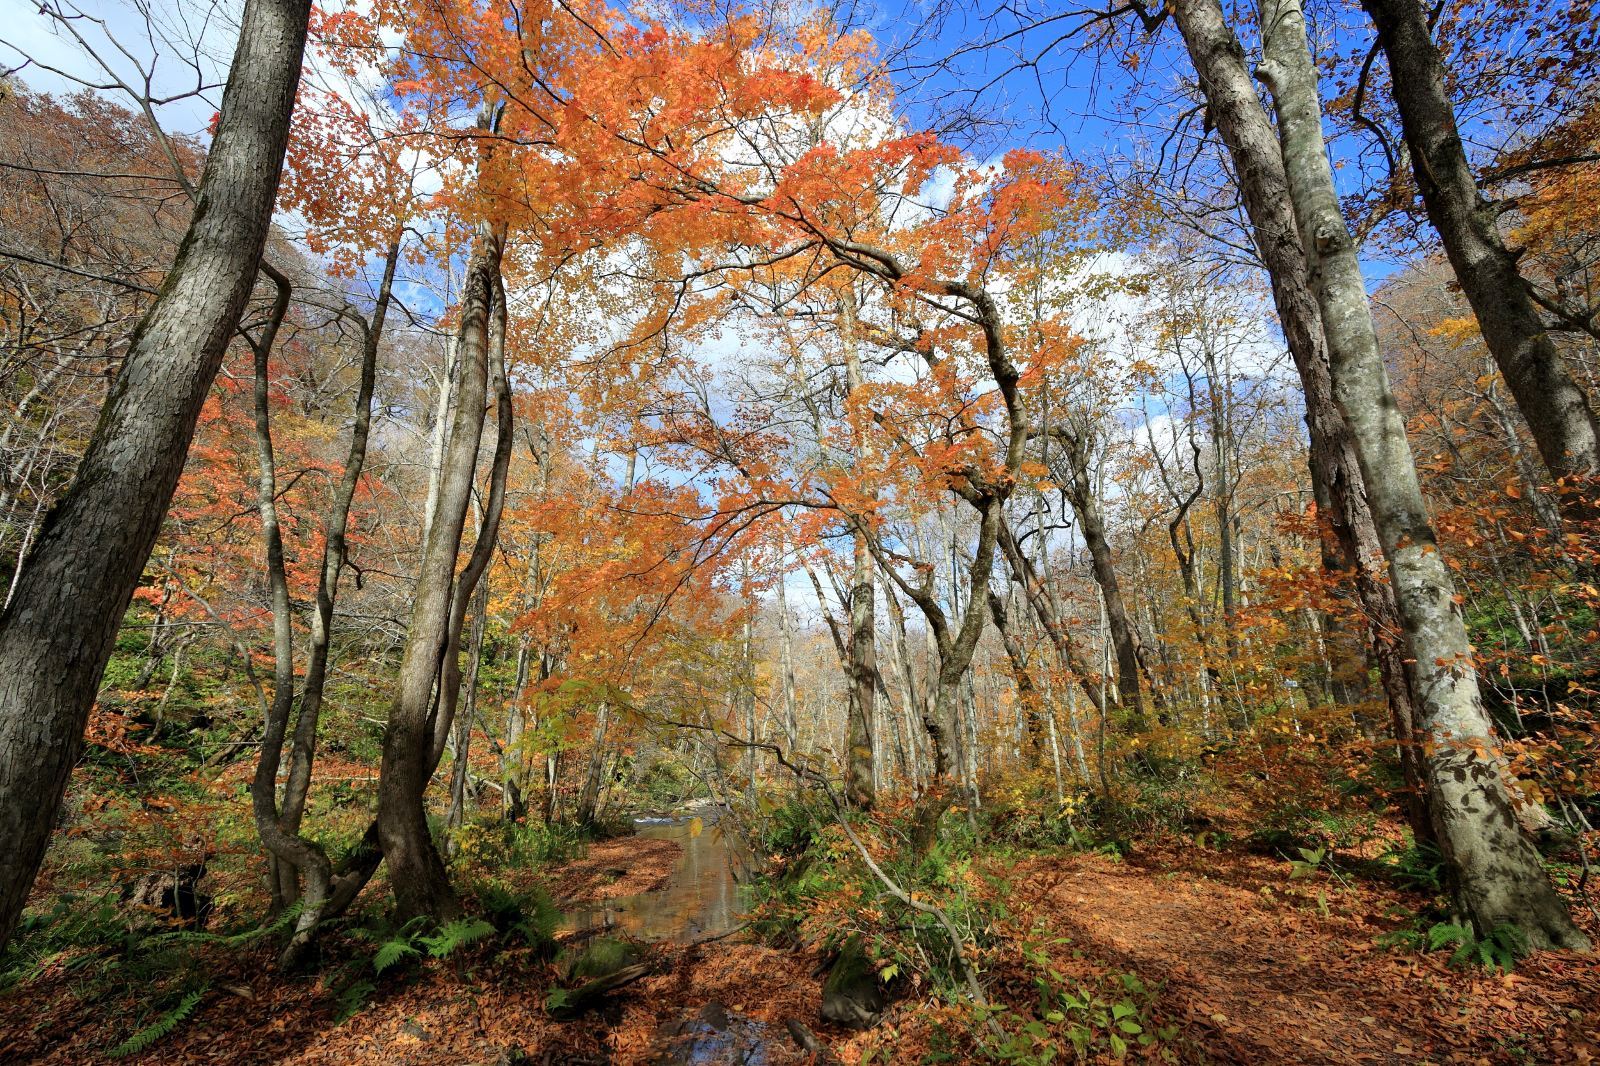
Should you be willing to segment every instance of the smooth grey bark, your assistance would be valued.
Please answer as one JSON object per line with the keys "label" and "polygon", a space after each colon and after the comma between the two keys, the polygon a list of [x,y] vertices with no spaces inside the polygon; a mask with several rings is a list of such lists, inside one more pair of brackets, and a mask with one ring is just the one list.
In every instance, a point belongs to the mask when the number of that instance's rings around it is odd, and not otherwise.
{"label": "smooth grey bark", "polygon": [[[472,727],[477,715],[480,667],[483,655],[488,599],[488,581],[481,581],[473,596],[472,622],[465,681],[465,705],[463,713],[458,714],[454,727],[450,789],[450,801],[446,821],[447,829],[457,829],[463,825],[466,815],[466,798],[470,782],[469,759]],[[454,854],[454,837],[450,842],[451,854]]]}
{"label": "smooth grey bark", "polygon": [[1481,334],[1526,421],[1544,464],[1554,478],[1565,483],[1557,497],[1566,516],[1585,523],[1600,515],[1591,482],[1600,472],[1600,424],[1591,403],[1548,333],[1512,251],[1507,248],[1497,226],[1498,209],[1481,195],[1459,132],[1442,58],[1432,38],[1428,16],[1418,0],[1361,0],[1374,23],[1390,69],[1392,94],[1397,106],[1415,180],[1425,208],[1478,323]]}
{"label": "smooth grey bark", "polygon": [[1272,92],[1286,176],[1313,292],[1317,298],[1330,353],[1335,397],[1348,422],[1390,574],[1414,667],[1424,733],[1424,753],[1440,847],[1451,869],[1457,902],[1482,936],[1505,924],[1519,928],[1531,948],[1589,948],[1549,881],[1537,851],[1519,829],[1502,782],[1497,738],[1480,701],[1473,650],[1425,504],[1402,417],[1395,403],[1377,341],[1356,246],[1342,216],[1323,133],[1319,88],[1299,0],[1261,0],[1264,59],[1257,74]]}
{"label": "smooth grey bark", "polygon": [[239,39],[188,231],[154,302],[135,330],[73,483],[44,522],[11,601],[0,618],[0,946],[9,939],[39,868],[118,627],[149,556],[186,458],[198,415],[252,290],[274,204],[299,77],[309,15],[309,0],[246,0]]}
{"label": "smooth grey bark", "polygon": [[793,625],[787,602],[785,575],[780,575],[777,585],[777,608],[779,616],[781,659],[780,672],[782,723],[789,751],[794,752],[798,742],[798,727],[796,711],[796,680],[793,649]]}
{"label": "smooth grey bark", "polygon": [[1228,152],[1259,256],[1268,273],[1275,309],[1304,392],[1312,479],[1332,537],[1323,541],[1324,563],[1332,570],[1353,569],[1358,595],[1368,617],[1370,646],[1378,667],[1407,788],[1407,818],[1418,840],[1432,838],[1420,747],[1415,734],[1415,698],[1401,640],[1399,614],[1348,423],[1335,400],[1328,345],[1288,191],[1283,159],[1276,135],[1249,74],[1243,49],[1216,0],[1174,0],[1168,5],[1197,73],[1209,114]]}
{"label": "smooth grey bark", "polygon": [[475,481],[488,389],[489,333],[504,235],[486,225],[480,225],[469,261],[457,335],[459,378],[436,506],[419,568],[405,649],[384,738],[376,828],[402,921],[419,916],[442,920],[456,916],[461,909],[428,828],[423,796],[436,759],[433,748],[437,712],[433,700],[446,652],[456,583],[456,564]]}
{"label": "smooth grey bark", "polygon": [[347,540],[350,512],[363,470],[370,439],[378,357],[384,333],[402,241],[397,233],[389,245],[371,317],[366,322],[352,315],[362,333],[362,359],[349,446],[344,466],[324,523],[324,542],[315,601],[309,622],[310,635],[305,673],[294,732],[290,744],[290,767],[282,798],[281,822],[287,832],[299,833],[310,784],[330,656],[334,610],[348,550]]}
{"label": "smooth grey bark", "polygon": [[[844,792],[847,803],[858,808],[870,808],[874,805],[876,690],[879,685],[876,646],[874,562],[864,526],[865,516],[854,516],[853,550],[848,602],[849,630],[847,678],[850,689],[846,743],[846,773]],[[856,295],[852,284],[840,300],[840,325],[845,359],[846,407],[859,395],[864,382],[858,345]],[[859,427],[852,435],[857,459],[864,465],[870,463],[873,453],[871,440]]]}

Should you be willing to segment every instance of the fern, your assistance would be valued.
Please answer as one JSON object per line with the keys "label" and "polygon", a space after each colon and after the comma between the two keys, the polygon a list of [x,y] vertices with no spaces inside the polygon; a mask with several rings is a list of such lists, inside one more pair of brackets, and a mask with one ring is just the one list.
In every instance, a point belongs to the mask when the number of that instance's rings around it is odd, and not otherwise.
{"label": "fern", "polygon": [[1470,927],[1454,923],[1442,922],[1434,925],[1427,932],[1427,943],[1429,952],[1436,952],[1452,945],[1460,945],[1470,950],[1476,939]]}
{"label": "fern", "polygon": [[492,935],[495,931],[494,926],[488,922],[478,918],[463,918],[446,923],[437,934],[417,938],[433,958],[443,958],[462,948]]}
{"label": "fern", "polygon": [[360,1012],[365,1006],[369,997],[376,990],[376,986],[372,981],[359,980],[346,987],[338,997],[334,1024],[341,1024]]}
{"label": "fern", "polygon": [[403,936],[383,942],[373,957],[374,972],[380,974],[405,958],[419,956],[420,952],[413,942],[413,937]]}
{"label": "fern", "polygon": [[193,1014],[204,995],[209,989],[209,985],[204,985],[187,994],[168,1012],[149,1025],[139,1030],[120,1043],[109,1049],[107,1053],[110,1057],[121,1058],[143,1052],[168,1035]]}

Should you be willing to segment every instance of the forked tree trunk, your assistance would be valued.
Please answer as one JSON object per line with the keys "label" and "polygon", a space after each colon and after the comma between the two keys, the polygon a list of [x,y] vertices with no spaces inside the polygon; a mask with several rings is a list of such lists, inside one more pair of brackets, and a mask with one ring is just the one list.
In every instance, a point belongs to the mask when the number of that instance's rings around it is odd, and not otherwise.
{"label": "forked tree trunk", "polygon": [[1392,394],[1374,330],[1356,246],[1342,216],[1322,130],[1319,88],[1298,0],[1262,0],[1264,62],[1257,73],[1271,91],[1277,114],[1285,172],[1313,292],[1318,300],[1330,352],[1335,397],[1350,426],[1415,669],[1425,740],[1425,756],[1439,841],[1452,872],[1458,902],[1482,936],[1502,925],[1517,926],[1532,948],[1588,948],[1546,875],[1537,851],[1519,829],[1501,780],[1497,738],[1480,702],[1473,650],[1426,507],[1402,419]]}
{"label": "forked tree trunk", "polygon": [[0,623],[0,946],[9,940],[42,860],[106,661],[181,474],[198,416],[252,290],[274,204],[299,77],[310,8],[308,0],[246,0],[239,39],[191,222],[159,294],[131,337],[128,352],[70,488],[49,515]]}
{"label": "forked tree trunk", "polygon": [[1408,818],[1417,839],[1430,839],[1433,831],[1427,805],[1420,747],[1415,736],[1415,705],[1400,635],[1399,615],[1348,425],[1335,400],[1327,344],[1316,299],[1312,295],[1277,138],[1248,72],[1242,46],[1226,21],[1219,0],[1173,0],[1169,5],[1197,73],[1208,111],[1228,151],[1259,255],[1268,272],[1275,308],[1304,391],[1312,479],[1328,506],[1327,519],[1346,566],[1353,570],[1359,595],[1369,621],[1371,646],[1379,668],[1406,785]]}
{"label": "forked tree trunk", "polygon": [[1578,522],[1589,522],[1599,515],[1592,479],[1600,475],[1600,421],[1546,329],[1513,255],[1498,232],[1498,209],[1481,196],[1466,155],[1446,81],[1446,71],[1420,0],[1361,0],[1378,30],[1378,39],[1390,66],[1392,89],[1418,190],[1486,343],[1528,425],[1545,465],[1553,477],[1566,483],[1557,495],[1564,513]]}
{"label": "forked tree trunk", "polygon": [[480,227],[468,265],[457,336],[460,375],[437,503],[418,573],[407,640],[384,739],[376,826],[401,919],[422,916],[445,921],[459,914],[460,907],[428,828],[423,797],[434,765],[435,695],[448,641],[456,582],[456,564],[476,476],[488,389],[489,325],[494,310],[503,236],[486,225]]}

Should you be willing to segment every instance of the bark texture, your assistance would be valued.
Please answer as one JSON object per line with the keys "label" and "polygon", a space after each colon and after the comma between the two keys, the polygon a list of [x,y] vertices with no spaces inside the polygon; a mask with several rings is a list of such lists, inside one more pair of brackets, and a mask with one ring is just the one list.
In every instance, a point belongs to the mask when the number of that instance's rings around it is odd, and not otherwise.
{"label": "bark texture", "polygon": [[490,322],[495,311],[503,236],[481,225],[468,265],[457,342],[460,373],[436,505],[418,574],[406,645],[384,739],[377,820],[377,834],[402,920],[423,916],[443,921],[459,915],[460,907],[428,828],[423,795],[437,760],[435,736],[439,716],[433,700],[449,642],[456,597],[456,564],[474,486],[488,395]]}
{"label": "bark texture", "polygon": [[1379,43],[1389,63],[1393,93],[1418,190],[1488,347],[1521,412],[1549,473],[1565,484],[1559,496],[1564,513],[1578,521],[1590,521],[1598,514],[1591,482],[1600,472],[1600,424],[1585,392],[1573,376],[1546,329],[1520,271],[1497,226],[1497,208],[1481,195],[1461,138],[1441,56],[1432,39],[1428,17],[1418,0],[1361,0],[1377,28]]}
{"label": "bark texture", "polygon": [[1286,176],[1313,292],[1317,298],[1330,353],[1335,397],[1350,427],[1414,665],[1424,731],[1424,750],[1439,841],[1454,876],[1457,901],[1482,935],[1506,924],[1519,928],[1532,948],[1588,948],[1550,883],[1536,851],[1520,830],[1502,785],[1493,728],[1480,702],[1472,648],[1426,508],[1402,418],[1393,397],[1377,343],[1356,246],[1341,213],[1322,130],[1319,88],[1298,0],[1262,0],[1264,62],[1257,72],[1274,97]]}
{"label": "bark texture", "polygon": [[157,535],[185,461],[201,408],[253,287],[273,209],[299,77],[309,14],[309,0],[248,0],[214,138],[198,190],[193,218],[159,294],[134,333],[72,486],[47,518],[0,624],[0,946],[10,937],[39,867],[115,635]]}
{"label": "bark texture", "polygon": [[1169,6],[1198,75],[1210,117],[1228,150],[1258,253],[1268,272],[1275,308],[1304,391],[1312,478],[1338,548],[1328,552],[1330,564],[1352,568],[1370,628],[1369,637],[1379,670],[1408,791],[1408,819],[1419,840],[1431,837],[1420,750],[1415,738],[1415,701],[1405,661],[1398,611],[1349,427],[1335,400],[1329,353],[1318,304],[1313,296],[1277,137],[1253,85],[1242,48],[1217,0],[1174,0]]}

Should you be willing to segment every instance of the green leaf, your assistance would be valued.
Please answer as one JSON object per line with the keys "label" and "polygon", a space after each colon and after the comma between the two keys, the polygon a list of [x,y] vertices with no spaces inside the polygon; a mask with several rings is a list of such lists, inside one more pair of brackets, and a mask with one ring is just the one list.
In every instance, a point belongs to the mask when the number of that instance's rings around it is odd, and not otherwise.
{"label": "green leaf", "polygon": [[405,958],[421,955],[418,950],[409,940],[395,939],[384,942],[373,958],[374,973],[380,974]]}
{"label": "green leaf", "polygon": [[208,984],[188,993],[168,1012],[149,1025],[131,1035],[126,1039],[108,1050],[108,1056],[119,1058],[143,1052],[176,1029],[178,1025],[192,1014],[209,988]]}

